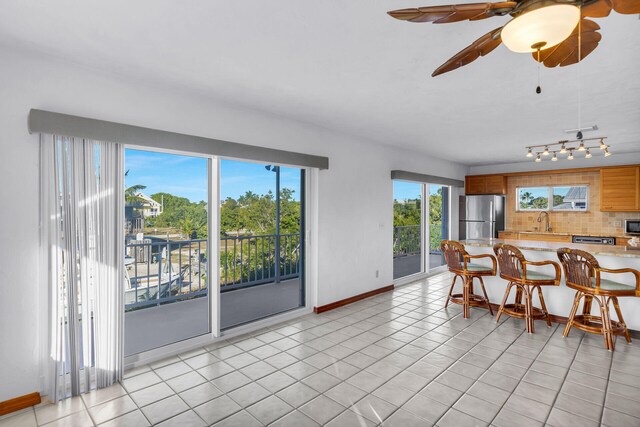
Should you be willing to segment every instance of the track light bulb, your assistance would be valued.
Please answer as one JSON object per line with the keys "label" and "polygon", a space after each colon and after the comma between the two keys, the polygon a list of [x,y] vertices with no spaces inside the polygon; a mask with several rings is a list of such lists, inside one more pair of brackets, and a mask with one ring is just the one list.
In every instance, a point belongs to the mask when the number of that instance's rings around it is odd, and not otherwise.
{"label": "track light bulb", "polygon": [[556,153],[554,153],[552,159],[550,160],[554,161],[558,161],[558,159]]}
{"label": "track light bulb", "polygon": [[567,151],[565,144],[563,143],[561,147],[560,153],[563,154],[565,154]]}
{"label": "track light bulb", "polygon": [[569,160],[573,160],[574,158],[573,151],[571,150],[568,157],[566,158]]}
{"label": "track light bulb", "polygon": [[535,162],[540,162],[542,161],[540,155],[538,154],[535,160]]}
{"label": "track light bulb", "polygon": [[608,149],[609,148],[605,148],[604,151],[604,156],[607,157],[611,155],[611,154]]}
{"label": "track light bulb", "polygon": [[549,147],[547,146],[545,146],[545,148],[542,154],[545,156],[548,156],[549,154]]}
{"label": "track light bulb", "polygon": [[600,149],[604,150],[608,147],[604,142],[604,140],[601,140],[600,143]]}
{"label": "track light bulb", "polygon": [[592,155],[588,149],[587,148],[585,158],[591,158],[592,156]]}
{"label": "track light bulb", "polygon": [[526,157],[533,157],[532,149],[530,148],[528,148],[528,153],[527,151]]}
{"label": "track light bulb", "polygon": [[578,148],[578,151],[585,151],[584,143],[582,142],[581,142]]}

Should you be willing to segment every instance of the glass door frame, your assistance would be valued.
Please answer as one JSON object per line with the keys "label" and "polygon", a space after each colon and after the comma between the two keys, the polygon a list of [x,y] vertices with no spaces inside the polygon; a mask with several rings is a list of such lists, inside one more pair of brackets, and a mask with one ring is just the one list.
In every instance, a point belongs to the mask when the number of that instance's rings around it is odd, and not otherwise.
{"label": "glass door frame", "polygon": [[[293,165],[279,165],[299,168],[304,174],[304,187],[300,198],[304,197],[304,210],[301,223],[301,232],[303,240],[302,251],[301,293],[303,303],[300,307],[227,330],[221,332],[220,323],[220,274],[207,274],[207,282],[209,302],[208,310],[209,333],[193,337],[124,357],[125,367],[130,368],[172,354],[177,354],[187,349],[209,344],[225,337],[232,337],[304,315],[312,312],[317,299],[317,285],[318,275],[317,266],[318,256],[317,249],[318,219],[318,169]],[[220,263],[219,259],[220,247],[219,235],[220,229],[220,162],[224,157],[195,152],[133,144],[123,144],[123,150],[129,149],[164,153],[203,158],[207,159],[208,171],[208,249],[211,254],[207,258],[207,271],[219,271]],[[228,158],[232,160],[253,162],[253,160],[234,158]]]}
{"label": "glass door frame", "polygon": [[[443,211],[442,215],[446,220],[446,227],[447,235],[446,239],[450,239],[451,235],[451,209],[452,205],[451,200],[451,186],[436,184],[425,183],[424,186],[426,189],[427,194],[430,199],[430,186],[433,185],[447,190],[447,197],[446,204],[442,203]],[[430,217],[430,208],[429,211],[426,215],[426,218],[429,222],[429,226],[427,230],[427,242],[429,242],[429,252],[427,256],[427,264],[429,267],[426,271],[427,274],[435,274],[446,271],[446,264],[432,268],[430,266],[430,232],[431,228]],[[430,200],[429,201],[429,207],[430,205]]]}
{"label": "glass door frame", "polygon": [[[446,265],[431,268],[430,265],[430,207],[430,186],[432,185],[449,189],[446,205],[443,202],[443,209],[446,209],[447,225],[446,223],[448,239],[451,235],[451,209],[452,205],[451,198],[451,186],[445,185],[398,179],[393,179],[392,182],[396,181],[413,183],[421,186],[421,201],[420,224],[421,255],[420,259],[421,267],[419,272],[414,273],[394,279],[394,282],[404,283],[419,279],[421,277],[439,273],[446,271]],[[392,226],[392,230],[396,227]]]}

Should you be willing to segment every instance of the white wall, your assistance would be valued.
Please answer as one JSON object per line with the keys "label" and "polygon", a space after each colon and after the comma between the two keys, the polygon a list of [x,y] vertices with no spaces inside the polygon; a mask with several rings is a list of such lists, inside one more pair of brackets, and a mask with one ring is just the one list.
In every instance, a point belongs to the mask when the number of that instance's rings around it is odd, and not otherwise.
{"label": "white wall", "polygon": [[141,81],[128,81],[92,70],[62,63],[50,58],[34,56],[0,48],[0,177],[2,181],[0,199],[3,203],[0,213],[0,358],[0,401],[41,389],[43,370],[39,363],[47,346],[46,324],[47,300],[44,284],[38,282],[38,137],[27,133],[27,115],[30,107],[245,143],[329,156],[331,169],[319,172],[318,189],[318,235],[318,279],[319,284],[317,304],[322,305],[392,283],[392,186],[390,170],[398,169],[462,179],[466,172],[466,167],[415,153],[377,144],[266,113],[220,104],[198,93],[151,86]]}

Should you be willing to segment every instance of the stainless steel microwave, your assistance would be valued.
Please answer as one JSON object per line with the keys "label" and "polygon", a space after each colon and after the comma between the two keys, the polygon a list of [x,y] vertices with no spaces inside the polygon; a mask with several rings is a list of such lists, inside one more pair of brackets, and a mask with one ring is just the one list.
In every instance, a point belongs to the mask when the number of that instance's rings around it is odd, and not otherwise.
{"label": "stainless steel microwave", "polygon": [[626,234],[635,235],[640,235],[640,219],[638,220],[625,220],[625,232]]}

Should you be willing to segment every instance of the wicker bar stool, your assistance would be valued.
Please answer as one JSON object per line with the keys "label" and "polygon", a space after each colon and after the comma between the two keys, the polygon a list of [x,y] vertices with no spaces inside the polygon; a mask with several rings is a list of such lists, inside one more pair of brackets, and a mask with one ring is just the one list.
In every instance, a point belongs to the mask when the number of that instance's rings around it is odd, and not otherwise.
{"label": "wicker bar stool", "polygon": [[[500,243],[493,246],[500,269],[500,277],[509,282],[503,300],[496,317],[497,322],[503,313],[515,317],[525,319],[528,333],[534,333],[534,320],[539,319],[545,319],[548,326],[551,326],[551,320],[543,297],[542,286],[559,286],[561,278],[561,269],[559,263],[552,261],[543,261],[539,262],[527,261],[521,251],[514,246]],[[528,270],[528,266],[553,266],[556,274],[552,276],[535,271]],[[514,304],[506,304],[509,295],[514,285],[516,289]],[[536,289],[540,300],[540,308],[533,306],[532,300]],[[524,296],[524,305],[522,300]]]}
{"label": "wicker bar stool", "polygon": [[[597,260],[592,255],[585,251],[567,248],[561,248],[556,252],[563,266],[567,286],[577,291],[567,324],[564,331],[563,336],[567,337],[572,327],[591,333],[602,334],[604,338],[606,348],[611,351],[615,350],[614,335],[624,335],[627,342],[632,342],[618,302],[618,297],[631,296],[638,296],[640,289],[640,271],[628,268],[620,269],[608,269],[600,266]],[[635,286],[625,284],[602,278],[601,273],[621,274],[626,273],[634,275],[635,279]],[[600,308],[600,316],[591,314],[592,304],[595,300]],[[612,302],[619,321],[611,320],[609,308]],[[583,311],[581,315],[576,314],[583,298]]]}
{"label": "wicker bar stool", "polygon": [[[496,276],[497,264],[495,257],[489,254],[475,255],[468,254],[462,244],[456,241],[446,240],[441,241],[441,248],[444,254],[448,269],[454,276],[445,305],[445,309],[448,305],[449,301],[463,305],[463,317],[468,319],[470,306],[486,306],[493,316],[493,311],[485,289],[482,276]],[[479,259],[482,258],[490,258],[494,266],[488,267],[469,262],[473,259]],[[456,281],[459,276],[463,281],[463,293],[459,294],[452,294]],[[474,294],[474,287],[473,280],[477,278],[482,288],[483,296]]]}

